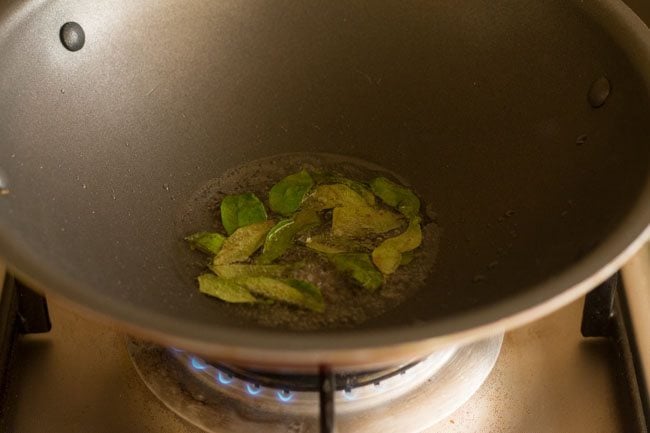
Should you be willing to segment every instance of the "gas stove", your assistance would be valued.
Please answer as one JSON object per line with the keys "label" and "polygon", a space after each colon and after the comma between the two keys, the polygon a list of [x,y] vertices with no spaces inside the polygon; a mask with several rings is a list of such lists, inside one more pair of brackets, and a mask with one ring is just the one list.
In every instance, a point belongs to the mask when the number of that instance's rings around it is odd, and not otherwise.
{"label": "gas stove", "polygon": [[[621,345],[623,333],[615,333],[611,316],[616,315],[617,299],[607,295],[621,291],[614,278],[588,295],[549,316],[514,331],[465,346],[447,347],[429,356],[383,370],[339,372],[336,376],[334,398],[337,413],[336,422],[339,432],[511,432],[626,432],[643,431],[644,392],[630,393],[630,377],[624,363],[639,358],[638,348],[648,344],[636,338],[636,357],[625,353]],[[179,433],[282,432],[301,433],[318,432],[318,376],[244,369],[229,364],[209,362],[177,348],[164,348],[127,337],[107,325],[78,316],[54,300],[48,300],[52,329],[49,333],[25,335],[17,339],[8,368],[2,415],[3,431],[27,433],[46,432],[172,432]],[[634,260],[650,265],[650,247],[646,247]],[[606,325],[614,339],[583,337],[606,332]],[[649,274],[641,277],[648,284]]]}
{"label": "gas stove", "polygon": [[[320,432],[321,415],[319,411],[322,382],[320,374],[252,370],[219,363],[210,363],[176,348],[167,349],[144,343],[130,340],[127,348],[144,382],[165,405],[185,419],[211,433],[231,432],[248,433]],[[336,414],[337,432],[357,431],[370,433],[392,431],[420,432],[435,424],[452,413],[473,395],[491,371],[500,351],[503,335],[498,335],[482,341],[458,347],[454,345],[437,351],[424,358],[378,370],[355,370],[335,374],[331,390]]]}

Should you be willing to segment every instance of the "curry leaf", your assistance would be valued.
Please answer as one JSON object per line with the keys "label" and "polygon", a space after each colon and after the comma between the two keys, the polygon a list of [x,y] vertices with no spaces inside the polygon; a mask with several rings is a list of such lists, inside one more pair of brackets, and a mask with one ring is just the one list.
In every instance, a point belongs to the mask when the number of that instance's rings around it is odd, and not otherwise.
{"label": "curry leaf", "polygon": [[327,254],[335,254],[345,252],[358,252],[371,251],[374,247],[374,241],[370,239],[355,239],[344,237],[340,237],[322,233],[312,236],[307,237],[304,244],[309,248],[315,251]]}
{"label": "curry leaf", "polygon": [[400,215],[386,210],[378,209],[368,206],[346,206],[334,208],[332,216],[332,233],[334,236],[357,237],[362,237],[371,234],[381,234],[398,228],[402,225],[403,219]]}
{"label": "curry leaf", "polygon": [[270,229],[266,236],[262,253],[257,260],[258,263],[264,264],[268,264],[280,256],[292,245],[295,233],[294,230],[295,222],[291,219],[285,219],[280,221]]}
{"label": "curry leaf", "polygon": [[217,276],[224,278],[232,278],[246,276],[255,276],[282,277],[289,270],[290,266],[280,265],[266,265],[244,264],[228,264],[224,265],[211,265],[210,268]]}
{"label": "curry leaf", "polygon": [[330,259],[338,271],[348,274],[361,286],[373,292],[382,286],[383,280],[383,276],[374,266],[368,254],[360,253],[345,253],[331,256]]}
{"label": "curry leaf", "polygon": [[230,303],[253,303],[257,302],[256,298],[244,287],[230,280],[223,279],[211,274],[203,274],[198,277],[199,287],[200,292],[220,299]]}
{"label": "curry leaf", "polygon": [[317,211],[338,207],[349,206],[366,206],[367,202],[362,196],[346,185],[341,184],[319,185],[305,200],[302,206],[306,209],[311,209]]}
{"label": "curry leaf", "polygon": [[410,190],[389,180],[384,177],[378,177],[369,182],[373,192],[387,204],[398,209],[401,213],[410,218],[417,216],[420,209],[420,202],[417,196]]}
{"label": "curry leaf", "polygon": [[225,241],[220,251],[215,257],[213,261],[213,265],[221,265],[244,261],[248,259],[256,250],[262,246],[265,236],[274,224],[274,221],[264,221],[245,226],[238,229],[229,237]]}
{"label": "curry leaf", "polygon": [[305,240],[305,245],[312,250],[327,254],[334,254],[349,251],[348,247],[345,243],[341,242],[333,242],[327,239],[323,236],[310,236]]}
{"label": "curry leaf", "polygon": [[272,187],[269,193],[269,205],[272,210],[282,215],[287,216],[296,211],[299,207],[304,197],[309,191],[313,184],[313,179],[305,169],[299,172],[285,177]]}
{"label": "curry leaf", "polygon": [[401,254],[400,266],[401,265],[407,265],[412,262],[415,258],[415,256],[413,252],[412,251],[408,251]]}
{"label": "curry leaf", "polygon": [[320,219],[317,213],[311,210],[303,210],[291,219],[286,219],[279,222],[269,231],[266,237],[262,254],[258,259],[259,263],[266,264],[270,263],[284,254],[293,244],[295,236],[299,233],[314,227],[320,224]]}
{"label": "curry leaf", "polygon": [[411,220],[407,229],[399,235],[385,240],[376,248],[372,251],[372,260],[377,267],[382,273],[387,275],[393,273],[401,263],[402,253],[413,250],[419,246],[422,241],[422,234],[420,224],[420,218],[416,217]]}
{"label": "curry leaf", "polygon": [[267,214],[263,204],[253,193],[245,193],[243,194],[226,196],[222,201],[220,206],[222,223],[226,231],[229,235],[239,228],[255,223],[267,220]]}
{"label": "curry leaf", "polygon": [[304,297],[304,306],[312,310],[319,312],[324,311],[325,307],[324,299],[320,290],[318,287],[308,282],[301,280],[289,279],[291,280],[283,280],[288,284],[300,291]]}
{"label": "curry leaf", "polygon": [[224,236],[218,233],[210,232],[200,232],[193,234],[183,238],[190,243],[192,247],[206,253],[216,255],[222,247],[225,240]]}
{"label": "curry leaf", "polygon": [[376,204],[375,195],[371,192],[366,184],[345,177],[336,173],[328,172],[317,172],[313,173],[313,177],[316,182],[320,184],[342,184],[349,187],[363,197],[367,205],[372,206]]}
{"label": "curry leaf", "polygon": [[[268,298],[273,300],[280,301],[319,312],[324,311],[324,303],[315,302],[315,293],[305,293],[305,286],[295,287],[290,283],[296,280],[282,280],[266,277],[240,277],[230,280],[244,287],[254,294]],[[309,291],[316,289],[320,295],[320,290],[313,286],[311,286]]]}
{"label": "curry leaf", "polygon": [[373,206],[376,204],[376,200],[375,196],[364,184],[348,179],[343,179],[342,183],[349,187],[363,197],[366,202],[368,206]]}

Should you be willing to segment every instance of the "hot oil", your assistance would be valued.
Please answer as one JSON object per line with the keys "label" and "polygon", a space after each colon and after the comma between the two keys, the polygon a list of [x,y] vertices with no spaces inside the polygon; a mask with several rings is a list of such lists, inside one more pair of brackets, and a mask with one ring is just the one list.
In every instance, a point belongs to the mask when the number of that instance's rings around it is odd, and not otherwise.
{"label": "hot oil", "polygon": [[[440,227],[423,214],[423,240],[421,246],[414,251],[413,259],[410,263],[400,266],[395,273],[385,279],[383,286],[373,293],[354,284],[349,278],[336,271],[326,258],[301,244],[300,239],[296,241],[296,245],[275,263],[295,263],[299,261],[303,264],[292,273],[291,277],[308,281],[320,288],[325,299],[326,309],[324,313],[317,313],[277,302],[273,304],[228,304],[230,312],[261,326],[294,330],[316,330],[353,327],[379,315],[386,314],[419,290],[424,288],[427,277],[432,271],[437,254],[440,237]],[[367,181],[380,175],[395,179],[395,175],[378,166],[358,159],[326,154],[285,154],[252,161],[228,171],[221,176],[209,181],[190,198],[178,221],[179,238],[198,231],[213,230],[225,233],[220,221],[219,204],[226,195],[253,192],[264,202],[268,210],[268,191],[279,180],[304,168],[311,172],[333,172],[354,180]],[[207,270],[205,257],[192,256],[185,271],[194,278]],[[330,223],[324,224],[309,235],[329,230]],[[206,296],[205,302],[223,302]],[[427,203],[422,202],[422,210],[426,209]],[[269,217],[279,219],[269,212]]]}

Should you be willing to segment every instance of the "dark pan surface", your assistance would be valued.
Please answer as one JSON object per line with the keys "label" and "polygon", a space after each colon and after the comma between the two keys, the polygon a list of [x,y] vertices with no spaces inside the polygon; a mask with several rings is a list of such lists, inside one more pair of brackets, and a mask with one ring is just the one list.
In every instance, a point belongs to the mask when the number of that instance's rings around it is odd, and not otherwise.
{"label": "dark pan surface", "polygon": [[[0,165],[12,192],[0,198],[0,255],[34,284],[138,330],[203,343],[265,348],[351,348],[415,340],[464,330],[499,319],[543,302],[586,279],[615,258],[647,228],[650,219],[649,166],[650,113],[648,84],[650,57],[643,26],[617,1],[595,1],[579,6],[567,1],[473,0],[458,2],[409,1],[405,2],[185,1],[105,2],[70,0],[4,4],[0,9]],[[434,206],[444,232],[435,270],[426,288],[394,310],[352,331],[299,334],[261,329],[234,316],[225,305],[207,301],[176,265],[180,241],[174,223],[186,199],[209,179],[248,160],[288,152],[306,151],[344,154],[376,163],[403,176]],[[85,47],[76,52],[66,51],[59,41],[59,27],[67,21],[79,21],[86,33]],[[596,110],[587,101],[590,83],[605,75],[613,90],[604,105]]]}

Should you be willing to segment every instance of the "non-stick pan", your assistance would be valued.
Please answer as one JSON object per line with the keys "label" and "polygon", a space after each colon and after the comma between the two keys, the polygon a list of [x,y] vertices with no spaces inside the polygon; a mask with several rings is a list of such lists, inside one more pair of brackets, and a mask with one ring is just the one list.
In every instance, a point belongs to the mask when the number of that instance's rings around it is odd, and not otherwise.
{"label": "non-stick pan", "polygon": [[[310,365],[324,362],[337,365],[398,360],[431,350],[438,344],[483,336],[540,316],[579,296],[615,271],[648,237],[650,217],[650,31],[619,0],[532,0],[400,1],[114,1],[4,1],[0,5],[0,165],[4,193],[0,198],[0,255],[20,278],[36,288],[119,325],[129,332],[216,358],[268,364]],[[201,185],[231,168],[258,158],[293,152],[319,152],[361,158],[399,174],[435,208],[442,231],[437,262],[425,286],[403,304],[355,328],[305,332],[265,328],[231,313],[229,306],[199,295],[193,277],[177,266],[182,234],[177,229],[178,214]]]}

